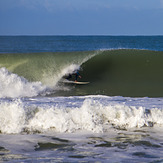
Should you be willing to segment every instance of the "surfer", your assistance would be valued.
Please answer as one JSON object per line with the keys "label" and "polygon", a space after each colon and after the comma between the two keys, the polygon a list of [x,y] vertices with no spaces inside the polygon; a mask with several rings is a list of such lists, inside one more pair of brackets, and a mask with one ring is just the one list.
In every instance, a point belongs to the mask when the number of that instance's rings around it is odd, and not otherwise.
{"label": "surfer", "polygon": [[72,75],[75,75],[75,82],[77,82],[78,77],[81,78],[81,76],[79,72],[77,71],[76,70],[73,74],[69,74],[67,78],[65,79],[69,79],[72,78]]}
{"label": "surfer", "polygon": [[78,77],[81,78],[81,76],[79,72],[77,71],[76,70],[75,77],[75,82],[77,82]]}

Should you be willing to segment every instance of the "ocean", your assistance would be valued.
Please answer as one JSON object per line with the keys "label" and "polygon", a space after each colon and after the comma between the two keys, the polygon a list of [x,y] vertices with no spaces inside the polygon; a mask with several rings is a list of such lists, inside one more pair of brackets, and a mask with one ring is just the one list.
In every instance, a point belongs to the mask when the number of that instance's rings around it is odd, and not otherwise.
{"label": "ocean", "polygon": [[[0,36],[0,162],[99,162],[124,163],[131,162],[136,163],[144,162],[159,163],[163,162],[163,55],[163,36]],[[90,83],[82,85],[67,82],[66,77],[76,71],[77,69],[81,76],[77,81]],[[73,74],[70,80],[74,81],[75,77]]]}

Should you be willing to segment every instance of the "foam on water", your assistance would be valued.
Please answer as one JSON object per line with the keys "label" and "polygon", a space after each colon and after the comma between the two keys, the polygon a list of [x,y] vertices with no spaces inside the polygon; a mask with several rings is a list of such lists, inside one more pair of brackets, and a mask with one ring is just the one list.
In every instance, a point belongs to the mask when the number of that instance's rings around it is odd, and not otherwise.
{"label": "foam on water", "polygon": [[24,97],[28,96],[29,97],[36,96],[42,92],[46,90],[46,87],[41,84],[41,82],[30,82],[24,78],[17,75],[9,72],[6,68],[0,68],[0,98],[9,97],[13,98],[18,97]]}
{"label": "foam on water", "polygon": [[108,103],[105,102],[106,98],[100,97],[93,98],[87,97],[81,99],[80,97],[73,97],[69,98],[64,97],[60,98],[49,98],[49,101],[41,101],[40,99],[32,100],[27,102],[19,99],[19,100],[6,101],[1,100],[0,107],[0,127],[1,133],[5,133],[38,132],[42,132],[53,131],[61,133],[66,132],[87,131],[96,133],[100,133],[109,131],[109,128],[129,129],[134,128],[157,126],[161,127],[163,126],[163,122],[162,118],[163,114],[163,110],[160,108],[155,108],[149,109],[144,106],[137,106],[125,104],[119,102],[111,101]]}
{"label": "foam on water", "polygon": [[5,101],[0,103],[0,131],[3,133],[20,133],[23,127],[24,127],[25,121],[25,110],[23,108],[23,104],[21,100],[16,100],[11,102],[7,102]]}

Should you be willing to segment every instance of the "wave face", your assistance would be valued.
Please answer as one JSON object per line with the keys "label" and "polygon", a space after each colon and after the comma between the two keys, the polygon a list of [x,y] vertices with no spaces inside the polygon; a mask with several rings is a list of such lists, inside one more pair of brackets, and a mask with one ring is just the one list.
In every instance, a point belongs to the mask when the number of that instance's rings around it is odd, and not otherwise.
{"label": "wave face", "polygon": [[83,69],[83,76],[84,80],[87,80],[91,82],[87,89],[89,90],[88,92],[99,94],[128,96],[163,96],[163,75],[162,77],[163,69],[162,61],[163,59],[163,52],[145,50],[123,49],[118,50],[105,51],[100,55],[98,55],[88,61],[82,65]]}
{"label": "wave face", "polygon": [[[134,49],[115,49],[111,50],[92,51],[74,52],[32,53],[0,54],[0,67],[1,85],[5,85],[5,91],[3,88],[3,95],[1,92],[1,97],[14,97],[11,95],[4,92],[11,92],[14,87],[16,92],[19,91],[15,88],[21,87],[17,83],[18,79],[23,86],[20,92],[27,92],[26,89],[31,87],[36,92],[27,94],[19,93],[15,96],[21,97],[28,96],[30,97],[39,95],[43,92],[51,96],[64,95],[81,95],[100,94],[112,96],[122,96],[139,97],[137,96],[159,97],[163,97],[163,67],[162,63],[163,57],[163,52],[161,51],[138,50]],[[83,78],[78,81],[89,81],[89,85],[68,85],[61,82],[63,77],[79,68],[80,68],[80,73]]]}

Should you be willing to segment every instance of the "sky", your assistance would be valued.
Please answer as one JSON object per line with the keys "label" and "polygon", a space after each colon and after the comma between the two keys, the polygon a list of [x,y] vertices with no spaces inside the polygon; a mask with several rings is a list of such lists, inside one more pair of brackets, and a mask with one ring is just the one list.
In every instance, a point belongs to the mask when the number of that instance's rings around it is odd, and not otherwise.
{"label": "sky", "polygon": [[163,35],[163,0],[0,0],[0,35]]}

